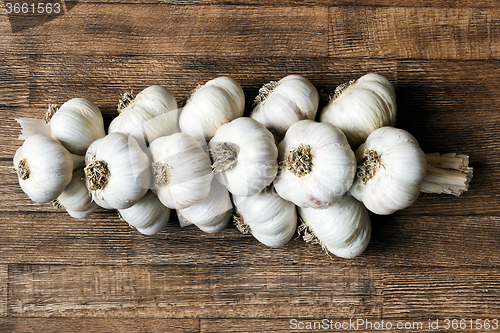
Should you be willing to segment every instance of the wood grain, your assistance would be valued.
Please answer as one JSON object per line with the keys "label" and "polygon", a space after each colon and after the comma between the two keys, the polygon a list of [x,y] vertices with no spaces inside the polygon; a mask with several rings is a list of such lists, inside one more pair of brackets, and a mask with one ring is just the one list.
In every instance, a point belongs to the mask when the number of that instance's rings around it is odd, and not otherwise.
{"label": "wood grain", "polygon": [[9,34],[9,27],[0,27],[6,40],[0,48],[0,53],[46,54],[61,55],[75,54],[102,55],[151,55],[155,54],[201,56],[205,55],[220,56],[285,56],[289,57],[306,56],[326,56],[328,52],[328,11],[326,7],[224,6],[177,6],[165,4],[133,4],[79,3],[75,8],[58,18],[33,28],[23,30],[16,34]]}
{"label": "wood grain", "polygon": [[[8,266],[6,265],[0,265],[0,318],[3,317],[7,316],[8,312],[8,304],[7,306],[8,298]],[[2,320],[1,318],[0,321]]]}
{"label": "wood grain", "polygon": [[340,316],[380,316],[381,289],[379,269],[357,268],[343,266],[333,270],[328,267],[312,269],[306,265],[293,267],[261,266],[238,268],[226,265],[208,268],[201,264],[190,266],[91,266],[11,265],[9,303],[12,316],[36,317],[164,317],[168,318],[193,317],[237,318],[244,317],[286,317],[302,315],[312,317],[329,315],[331,303],[335,304],[335,311]]}
{"label": "wood grain", "polygon": [[460,313],[460,319],[464,318],[497,319],[500,312],[500,301],[498,297],[500,293],[500,282],[499,270],[485,267],[465,268],[431,268],[427,269],[413,268],[403,270],[389,270],[384,273],[384,318],[411,319],[455,318]]}
{"label": "wood grain", "polygon": [[55,333],[60,333],[63,327],[65,333],[78,333],[82,332],[95,333],[107,333],[111,332],[122,333],[152,333],[161,332],[184,333],[195,333],[199,332],[199,319],[157,319],[153,318],[143,319],[135,319],[93,318],[17,318],[9,317],[0,319],[0,331],[12,333],[30,333],[34,332]]}
{"label": "wood grain", "polygon": [[304,243],[301,239],[295,239],[282,248],[270,248],[261,244],[252,237],[243,235],[232,225],[218,234],[205,234],[193,226],[181,228],[174,217],[160,234],[152,237],[143,236],[116,217],[114,212],[100,210],[87,219],[77,220],[62,212],[35,212],[5,213],[0,216],[0,263],[41,263],[76,265],[111,264],[196,265],[202,263],[207,266],[217,266],[221,263],[250,267],[256,263],[272,266],[300,265],[304,263],[317,267],[334,267],[339,262],[354,266],[392,267],[397,266],[438,266],[442,267],[475,266],[500,267],[500,250],[497,245],[500,240],[499,218],[495,216],[480,217],[476,216],[460,217],[420,216],[397,214],[386,217],[372,216],[373,232],[372,239],[366,252],[354,260],[346,260],[337,258],[333,261],[317,246]]}
{"label": "wood grain", "polygon": [[500,45],[497,35],[497,22],[500,16],[500,11],[493,9],[486,10],[479,8],[429,8],[355,7],[330,7],[330,56],[337,57],[355,57],[413,59],[458,59],[462,60],[483,59],[497,59],[499,55]]}
{"label": "wood grain", "polygon": [[[5,55],[0,58],[0,97],[0,108],[24,107],[28,106],[29,90],[28,82],[29,78],[29,59],[27,56],[13,55]],[[2,121],[0,125],[0,131],[7,128]]]}

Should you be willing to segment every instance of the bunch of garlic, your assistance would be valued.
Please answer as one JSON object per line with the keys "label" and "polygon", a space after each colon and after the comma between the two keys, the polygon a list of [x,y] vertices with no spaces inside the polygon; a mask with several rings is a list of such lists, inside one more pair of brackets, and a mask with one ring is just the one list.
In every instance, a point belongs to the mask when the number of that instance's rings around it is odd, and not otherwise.
{"label": "bunch of garlic", "polygon": [[263,244],[274,247],[288,243],[297,229],[297,207],[302,222],[298,229],[306,242],[317,244],[336,256],[351,258],[361,254],[370,242],[371,228],[368,210],[378,214],[391,214],[412,204],[421,192],[459,194],[467,189],[473,174],[466,155],[424,154],[414,137],[404,130],[395,128],[396,107],[394,90],[388,80],[378,74],[369,74],[339,87],[330,103],[321,111],[319,123],[314,121],[318,105],[318,92],[311,82],[299,75],[290,75],[261,87],[250,117],[242,117],[245,104],[244,94],[239,84],[231,78],[219,77],[193,90],[182,110],[177,110],[177,102],[171,92],[159,86],[151,86],[136,95],[125,93],[119,105],[120,114],[111,123],[106,136],[101,113],[95,104],[83,98],[71,99],[59,108],[50,106],[44,121],[36,119],[17,119],[22,127],[21,139],[25,140],[14,156],[14,165],[22,189],[36,202],[51,202],[76,218],[86,218],[98,207],[118,210],[119,217],[143,234],[152,235],[163,230],[174,208],[182,226],[193,224],[203,231],[213,233],[224,229],[231,219],[234,204],[234,223],[241,232],[250,233]]}

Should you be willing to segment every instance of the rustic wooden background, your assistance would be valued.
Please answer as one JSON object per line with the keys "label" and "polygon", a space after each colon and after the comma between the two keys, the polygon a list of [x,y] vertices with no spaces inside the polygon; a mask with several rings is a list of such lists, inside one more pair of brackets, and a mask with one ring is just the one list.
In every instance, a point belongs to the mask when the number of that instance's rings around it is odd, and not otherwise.
{"label": "rustic wooden background", "polygon": [[[357,320],[424,323],[422,332],[430,332],[428,320],[440,319],[440,331],[444,331],[444,319],[500,319],[500,141],[500,2],[493,0],[309,0],[305,1],[283,0],[272,3],[256,0],[132,1],[124,0],[64,2],[62,15],[6,15],[6,3],[15,1],[0,1],[0,170],[2,185],[0,192],[0,332],[274,332],[307,331],[291,329],[289,320],[318,321],[324,318],[342,321]],[[303,74],[321,91],[331,93],[337,85],[369,72],[376,72],[388,77],[397,89],[398,126],[415,134],[425,152],[452,152],[468,154],[475,173],[469,192],[458,198],[423,194],[412,207],[387,217],[372,216],[373,236],[366,253],[354,260],[329,259],[320,248],[296,239],[280,249],[267,248],[231,227],[218,234],[205,234],[194,227],[180,227],[174,218],[165,230],[155,237],[145,237],[118,219],[113,212],[100,210],[86,220],[76,220],[50,206],[32,203],[19,187],[11,160],[21,142],[17,140],[20,130],[15,117],[42,117],[48,103],[60,104],[73,97],[86,97],[97,103],[108,121],[114,117],[119,94],[132,87],[137,92],[152,84],[160,84],[173,91],[179,102],[197,85],[222,74],[238,79],[245,91],[248,111],[260,85],[292,73]],[[479,332],[470,327],[460,332]]]}

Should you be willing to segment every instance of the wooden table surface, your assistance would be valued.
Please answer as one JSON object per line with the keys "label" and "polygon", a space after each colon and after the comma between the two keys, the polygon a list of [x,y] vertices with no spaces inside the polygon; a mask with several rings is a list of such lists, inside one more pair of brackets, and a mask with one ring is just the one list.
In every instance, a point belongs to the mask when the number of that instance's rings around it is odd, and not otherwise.
{"label": "wooden table surface", "polygon": [[[64,2],[59,15],[7,14],[7,5],[15,0],[0,2],[0,173],[2,182],[0,208],[0,332],[292,332],[335,331],[335,322],[347,331],[370,331],[367,320],[385,332],[393,332],[400,323],[413,332],[481,332],[500,331],[500,301],[500,143],[500,2],[492,0],[365,0],[282,0],[272,3],[256,0],[89,1]],[[370,72],[382,73],[394,84],[397,92],[398,126],[414,134],[425,152],[454,152],[469,155],[475,173],[469,191],[459,197],[422,194],[413,206],[389,216],[372,216],[373,238],[364,255],[351,260],[328,258],[320,248],[295,239],[282,248],[268,248],[231,226],[217,234],[206,234],[194,227],[181,228],[174,218],[161,234],[147,238],[118,219],[113,211],[98,210],[89,219],[77,220],[47,204],[35,204],[22,192],[12,167],[12,157],[22,142],[17,139],[20,129],[14,118],[43,116],[48,103],[60,104],[73,97],[88,97],[100,107],[108,123],[115,115],[119,94],[133,87],[135,92],[155,83],[167,87],[180,102],[191,89],[217,76],[228,75],[240,82],[246,94],[246,112],[262,84],[293,73],[306,76],[319,90],[330,94],[337,85]],[[307,326],[325,319],[332,321],[333,329],[307,330]],[[451,319],[465,320],[466,329],[445,330]],[[490,327],[477,329],[488,318]],[[438,320],[439,331],[428,325]],[[360,325],[346,327],[350,320]]]}

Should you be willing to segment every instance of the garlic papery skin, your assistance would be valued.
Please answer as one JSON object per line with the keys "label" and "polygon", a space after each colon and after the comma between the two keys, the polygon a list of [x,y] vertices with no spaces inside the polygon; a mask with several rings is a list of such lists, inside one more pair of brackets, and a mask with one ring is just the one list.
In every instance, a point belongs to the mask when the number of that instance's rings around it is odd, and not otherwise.
{"label": "garlic papery skin", "polygon": [[167,223],[170,217],[170,209],[164,206],[152,191],[148,191],[138,202],[129,208],[118,210],[120,217],[130,225],[136,228],[141,233],[145,235],[153,235],[159,233]]}
{"label": "garlic papery skin", "polygon": [[34,201],[40,203],[44,203],[49,202],[57,198],[71,181],[74,168],[82,167],[83,157],[70,154],[55,138],[41,134],[36,134],[28,137],[20,148],[16,152],[13,160],[15,169],[18,175],[20,185],[24,192]]}
{"label": "garlic papery skin", "polygon": [[243,197],[233,195],[233,201],[235,206],[236,212],[234,219],[237,227],[243,233],[250,233],[260,242],[271,247],[278,247],[287,244],[293,236],[297,227],[297,217],[296,208],[294,204],[281,198],[274,190],[272,186],[258,193],[251,196]]}
{"label": "garlic papery skin", "polygon": [[302,120],[291,125],[284,138],[278,146],[279,151],[280,171],[274,183],[277,193],[284,199],[292,202],[300,207],[325,208],[334,204],[340,200],[342,196],[350,187],[353,181],[356,169],[356,162],[354,153],[351,149],[344,134],[336,127],[327,123],[319,123],[309,120]]}
{"label": "garlic papery skin", "polygon": [[200,202],[192,205],[188,208],[176,210],[181,225],[193,224],[203,231],[209,233],[215,233],[223,230],[231,219],[233,210],[233,205],[231,201],[229,193],[224,185],[213,179],[211,183],[210,191],[207,197]]}
{"label": "garlic papery skin", "polygon": [[65,208],[70,215],[75,218],[85,218],[91,215],[99,206],[93,201],[90,193],[87,188],[85,180],[85,175],[83,169],[78,169],[73,172],[72,180],[66,187],[56,200],[55,206],[59,205]]}
{"label": "garlic papery skin", "polygon": [[177,103],[173,94],[165,88],[158,85],[153,85],[143,90],[136,96],[132,93],[125,93],[122,98],[118,107],[119,115],[111,123],[109,127],[109,133],[119,132],[131,135],[140,143],[144,142],[148,144],[158,137],[170,135],[179,131],[178,124],[178,116]]}
{"label": "garlic papery skin", "polygon": [[410,206],[417,198],[420,192],[422,183],[426,173],[427,161],[424,153],[419,146],[417,141],[411,134],[404,130],[391,127],[383,127],[371,133],[364,144],[357,149],[356,154],[358,165],[358,171],[352,187],[349,191],[356,199],[363,202],[368,209],[374,213],[382,215],[387,215]]}
{"label": "garlic papery skin", "polygon": [[365,141],[369,134],[380,127],[387,126],[394,126],[396,122],[396,116],[397,112],[396,103],[396,97],[394,89],[390,82],[384,77],[377,74],[371,73],[363,76],[356,81],[352,81],[337,87],[334,95],[329,103],[321,110],[319,115],[320,121],[330,123],[338,127],[343,131],[351,145],[355,148]]}
{"label": "garlic papery skin", "polygon": [[207,142],[212,138],[219,127],[239,117],[243,116],[245,101],[244,93],[240,85],[234,80],[228,77],[218,77],[195,89],[188,98],[179,118],[179,125],[182,132],[190,135],[198,140]]}
{"label": "garlic papery skin", "polygon": [[250,116],[250,117],[260,122],[273,133],[277,141],[281,141],[289,127],[294,123],[298,121],[307,119],[314,120],[317,112],[319,101],[319,96],[318,92],[311,82],[302,76],[298,75],[288,75],[277,82],[273,81],[264,85],[259,91],[259,95],[255,99],[256,104]]}
{"label": "garlic papery skin", "polygon": [[150,145],[149,150],[152,161],[152,167],[154,178],[154,191],[158,196],[161,202],[166,206],[173,209],[183,209],[200,202],[210,193],[210,186],[212,178],[210,157],[197,140],[189,135],[184,133],[176,133],[169,136],[159,138],[153,141]]}
{"label": "garlic papery skin", "polygon": [[151,171],[148,157],[133,137],[122,133],[112,133],[92,143],[87,152],[85,157],[86,161],[85,172],[86,183],[94,201],[100,206],[107,209],[123,209],[128,208],[135,204],[141,197],[145,195],[150,185]]}
{"label": "garlic papery skin", "polygon": [[50,126],[51,136],[60,141],[62,145],[68,149],[71,153],[84,156],[91,143],[105,136],[102,114],[97,106],[89,100],[84,98],[73,98],[66,102],[58,109],[52,111],[50,106],[45,118]]}
{"label": "garlic papery skin", "polygon": [[275,179],[278,168],[278,164],[277,160],[278,152],[274,138],[270,131],[265,128],[261,123],[251,118],[245,117],[241,117],[221,126],[217,131],[215,135],[209,143],[209,148],[212,159],[216,179],[220,182],[225,185],[229,192],[238,196],[249,196],[257,193],[261,191]]}
{"label": "garlic papery skin", "polygon": [[315,244],[319,244],[333,254],[343,258],[352,258],[357,256],[364,252],[370,242],[371,234],[371,224],[368,211],[363,204],[352,197],[346,194],[342,198],[339,202],[325,209],[301,208],[299,206],[298,211],[303,223],[299,228],[299,233],[303,235],[304,240],[309,243]]}

